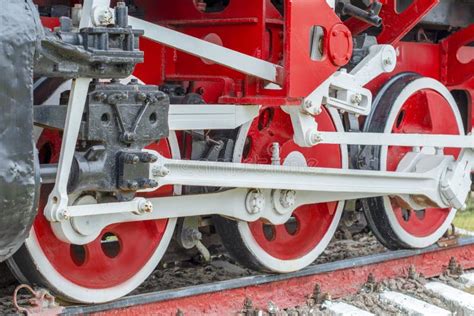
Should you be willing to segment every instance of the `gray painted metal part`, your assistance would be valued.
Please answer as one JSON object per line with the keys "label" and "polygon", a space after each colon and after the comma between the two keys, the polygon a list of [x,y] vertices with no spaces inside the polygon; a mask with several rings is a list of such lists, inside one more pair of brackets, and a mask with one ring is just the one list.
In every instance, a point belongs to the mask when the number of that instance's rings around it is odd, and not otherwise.
{"label": "gray painted metal part", "polygon": [[28,234],[36,212],[36,194],[40,178],[35,174],[35,158],[33,139],[33,64],[38,38],[43,34],[38,14],[31,0],[15,1],[9,0],[0,11],[0,81],[0,194],[0,261],[4,260],[13,254],[21,245]]}

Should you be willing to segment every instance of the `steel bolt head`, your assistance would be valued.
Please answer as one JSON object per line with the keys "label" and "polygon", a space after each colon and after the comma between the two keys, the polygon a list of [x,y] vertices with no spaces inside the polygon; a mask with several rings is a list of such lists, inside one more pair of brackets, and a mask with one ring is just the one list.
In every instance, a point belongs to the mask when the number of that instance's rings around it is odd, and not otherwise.
{"label": "steel bolt head", "polygon": [[163,165],[159,165],[154,167],[153,166],[152,172],[153,176],[158,177],[163,177],[167,176],[170,172],[170,170],[164,166]]}
{"label": "steel bolt head", "polygon": [[318,143],[322,141],[322,138],[320,134],[316,132],[312,134],[312,139],[313,143],[317,144]]}
{"label": "steel bolt head", "polygon": [[148,183],[151,188],[155,188],[159,186],[157,185],[159,185],[157,181],[151,179]]}
{"label": "steel bolt head", "polygon": [[296,203],[296,191],[292,190],[282,190],[280,196],[280,203],[284,208],[288,208],[293,207]]}
{"label": "steel bolt head", "polygon": [[68,211],[66,209],[62,209],[58,211],[59,218],[62,220],[68,220],[70,219],[70,215]]}
{"label": "steel bolt head", "polygon": [[105,100],[106,98],[107,100],[107,95],[105,93],[101,92],[102,93],[98,93],[94,95],[94,99],[97,101],[101,102]]}
{"label": "steel bolt head", "polygon": [[123,135],[123,141],[127,142],[131,142],[135,141],[135,135],[134,133],[126,132]]}
{"label": "steel bolt head", "polygon": [[247,198],[246,204],[248,213],[251,214],[256,214],[261,212],[264,210],[266,201],[264,195],[258,190],[253,190],[248,193]]}
{"label": "steel bolt head", "polygon": [[362,102],[363,98],[361,94],[357,93],[353,95],[352,95],[351,99],[351,103],[353,104],[357,104],[358,105]]}
{"label": "steel bolt head", "polygon": [[128,182],[127,186],[130,190],[135,191],[139,189],[139,183],[136,181],[135,181],[131,180],[133,181],[128,181]]}
{"label": "steel bolt head", "polygon": [[147,96],[145,93],[141,92],[140,92],[136,94],[136,99],[141,102],[144,102],[142,101],[146,100]]}
{"label": "steel bolt head", "polygon": [[135,154],[126,154],[124,160],[125,163],[128,164],[137,164],[140,160],[139,156]]}
{"label": "steel bolt head", "polygon": [[153,205],[150,201],[146,201],[142,203],[141,203],[139,208],[139,212],[142,214],[145,213],[149,213],[153,212]]}

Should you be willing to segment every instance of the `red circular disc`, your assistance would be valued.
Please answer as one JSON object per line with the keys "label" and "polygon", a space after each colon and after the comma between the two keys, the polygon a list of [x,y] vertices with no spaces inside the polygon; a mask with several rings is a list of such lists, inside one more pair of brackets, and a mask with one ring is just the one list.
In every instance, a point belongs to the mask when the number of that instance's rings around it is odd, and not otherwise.
{"label": "red circular disc", "polygon": [[[42,185],[38,213],[33,226],[39,244],[46,257],[55,269],[66,279],[76,284],[87,288],[96,289],[109,288],[123,283],[135,275],[147,263],[158,247],[168,224],[168,220],[147,221],[123,223],[111,225],[105,228],[97,239],[86,245],[73,245],[63,242],[56,237],[51,228],[50,224],[43,215],[43,209],[46,204],[49,193],[52,189],[52,185]],[[54,163],[58,161],[61,144],[61,139],[58,132],[45,130],[37,143],[41,163]],[[155,150],[165,157],[171,157],[171,151],[166,139],[146,147]],[[150,194],[154,196],[165,196],[173,194],[173,186],[166,186]]]}
{"label": "red circular disc", "polygon": [[[250,230],[254,238],[261,248],[273,257],[284,260],[289,260],[303,257],[318,245],[327,232],[335,217],[338,202],[304,205],[295,210],[292,217],[285,225],[271,225],[261,220],[249,224]],[[278,108],[266,108],[250,128],[243,156],[243,162],[247,163],[270,164],[272,143],[279,142],[281,150],[281,161],[283,165],[287,156],[295,152],[304,156],[307,165],[311,167],[321,167],[342,168],[341,150],[339,145],[319,145],[309,148],[301,148],[293,142],[293,131],[289,116]],[[317,116],[318,129],[322,131],[337,131],[328,112],[324,109],[322,113]]]}
{"label": "red circular disc", "polygon": [[[445,98],[438,93],[432,90],[421,90],[411,96],[403,105],[399,112],[392,129],[392,133],[448,134],[459,135],[461,131],[459,129],[455,115],[450,105]],[[400,225],[407,233],[417,237],[424,237],[433,234],[445,221],[450,213],[450,209],[431,208],[421,211],[407,210],[399,206],[395,199],[391,199],[391,204]],[[395,171],[400,161],[407,153],[412,151],[412,147],[401,147],[391,146],[388,148],[387,171]],[[444,148],[444,155],[453,155],[456,159],[459,154],[459,149],[449,148]]]}
{"label": "red circular disc", "polygon": [[328,36],[328,52],[330,59],[334,65],[338,66],[342,66],[348,63],[352,55],[353,45],[352,36],[350,30],[343,24],[336,24],[330,29]]}

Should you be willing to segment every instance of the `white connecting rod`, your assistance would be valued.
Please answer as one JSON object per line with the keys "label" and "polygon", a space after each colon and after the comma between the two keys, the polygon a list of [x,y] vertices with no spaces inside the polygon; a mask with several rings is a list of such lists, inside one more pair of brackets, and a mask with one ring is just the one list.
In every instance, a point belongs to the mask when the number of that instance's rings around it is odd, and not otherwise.
{"label": "white connecting rod", "polygon": [[139,197],[127,202],[104,203],[91,205],[69,205],[69,212],[72,226],[66,221],[52,223],[55,232],[62,240],[79,244],[86,243],[98,236],[104,227],[116,223],[215,214],[246,221],[253,221],[263,218],[274,224],[281,224],[286,222],[297,207],[308,204],[388,195],[397,196],[411,207],[418,209],[429,207],[461,207],[470,189],[470,174],[472,153],[469,149],[456,161],[450,156],[409,153],[401,162],[397,172],[355,170],[283,166],[239,164],[217,162],[187,161],[167,159],[161,156],[153,165],[150,172],[150,177],[158,180],[160,186],[175,184],[223,187],[234,187],[234,189],[207,194],[165,197],[147,199]]}

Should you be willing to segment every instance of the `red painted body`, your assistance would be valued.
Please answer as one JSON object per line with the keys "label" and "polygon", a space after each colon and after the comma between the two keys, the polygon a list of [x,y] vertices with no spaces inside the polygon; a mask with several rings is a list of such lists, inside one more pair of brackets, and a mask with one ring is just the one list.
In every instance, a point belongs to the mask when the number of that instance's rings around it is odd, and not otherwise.
{"label": "red painted body", "polygon": [[322,291],[330,294],[332,298],[336,298],[351,294],[356,293],[367,280],[369,273],[373,275],[377,281],[393,278],[406,276],[410,265],[414,267],[418,273],[422,273],[426,277],[432,277],[440,275],[445,270],[449,261],[453,256],[466,269],[474,268],[474,245],[445,249],[400,259],[392,260],[386,262],[368,265],[357,268],[339,270],[332,272],[313,275],[281,281],[230,290],[222,291],[149,304],[98,313],[96,315],[176,315],[178,308],[186,315],[234,315],[242,309],[245,298],[251,298],[255,307],[266,309],[270,300],[281,308],[293,307],[304,303],[312,292],[316,284],[320,284]]}
{"label": "red painted body", "polygon": [[[231,1],[222,12],[204,13],[205,4],[195,0],[165,1],[135,0],[135,4],[140,8],[147,20],[243,53],[283,66],[284,70],[278,77],[283,89],[275,90],[266,88],[267,83],[255,78],[145,39],[141,39],[141,48],[145,53],[145,63],[137,66],[135,75],[150,84],[162,84],[166,82],[180,82],[189,87],[188,92],[199,92],[208,103],[256,104],[274,106],[285,104],[297,104],[329,76],[347,63],[352,51],[352,42],[349,38],[367,30],[369,25],[353,18],[342,22],[324,0],[285,1],[284,18],[269,0],[251,0]],[[375,94],[387,78],[399,72],[411,71],[440,80],[451,89],[464,90],[471,100],[474,95],[474,48],[467,45],[474,40],[474,25],[456,32],[439,43],[403,42],[402,38],[434,7],[438,4],[439,0],[415,0],[412,5],[400,13],[396,9],[396,0],[382,0],[383,6],[380,15],[383,20],[382,30],[377,37],[378,43],[395,45],[399,54],[397,67],[394,73],[381,76],[368,85]],[[321,44],[322,60],[311,60],[310,55],[310,31],[313,26],[322,26],[325,36]],[[54,19],[43,18],[44,24],[49,27],[56,26]],[[71,5],[81,1],[64,0],[60,3]],[[40,5],[47,1],[37,0]]]}

